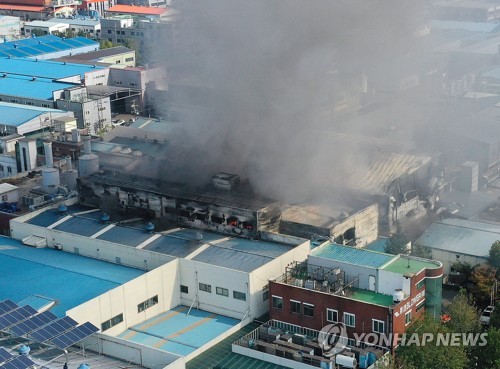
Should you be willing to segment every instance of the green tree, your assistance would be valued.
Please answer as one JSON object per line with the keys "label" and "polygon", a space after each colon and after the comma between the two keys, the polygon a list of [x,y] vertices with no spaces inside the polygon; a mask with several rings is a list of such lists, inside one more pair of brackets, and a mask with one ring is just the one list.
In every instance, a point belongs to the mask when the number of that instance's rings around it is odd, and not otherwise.
{"label": "green tree", "polygon": [[498,271],[500,268],[500,241],[495,241],[492,245],[489,251],[488,263],[493,267],[497,269]]}
{"label": "green tree", "polygon": [[469,291],[473,296],[477,303],[481,305],[485,304],[489,304],[491,291],[496,279],[496,269],[492,267],[488,264],[484,263],[473,268],[470,277]]}
{"label": "green tree", "polygon": [[409,241],[408,240],[406,236],[404,235],[399,226],[398,225],[397,232],[390,237],[388,242],[384,250],[387,254],[388,253],[396,255],[401,254],[406,254],[407,252],[407,245]]}
{"label": "green tree", "polygon": [[500,329],[500,309],[496,308],[498,309],[495,309],[490,318],[490,326],[493,327]]}
{"label": "green tree", "polygon": [[111,48],[115,46],[111,41],[107,40],[101,40],[100,43],[100,49],[106,49]]}
{"label": "green tree", "polygon": [[431,259],[432,258],[432,254],[431,250],[427,247],[422,245],[416,244],[414,245],[412,245],[412,255],[415,256],[423,258]]}
{"label": "green tree", "polygon": [[[447,326],[442,324],[438,320],[426,315],[423,319],[415,321],[409,328],[406,333],[407,340],[408,344],[400,345],[396,352],[396,359],[397,363],[405,368],[424,369],[438,368],[441,369],[463,369],[467,367],[469,361],[464,347],[459,345],[455,346],[438,345],[436,341],[438,333],[450,333],[451,331]],[[412,335],[416,334],[422,341],[423,333],[432,334],[432,340],[424,345],[410,344]]]}
{"label": "green tree", "polygon": [[447,310],[448,316],[449,314],[452,320],[448,323],[448,327],[452,332],[467,333],[478,333],[481,329],[481,325],[479,319],[480,314],[475,307],[475,303],[472,297],[466,293],[465,289],[461,289],[456,297],[452,301]]}
{"label": "green tree", "polygon": [[35,28],[31,30],[31,35],[38,36],[43,36],[47,34],[46,31],[42,31],[44,30],[37,28]]}
{"label": "green tree", "polygon": [[476,368],[500,369],[500,329],[494,327],[490,327],[487,332],[486,331],[487,335],[486,339],[487,343],[484,347],[479,345],[475,347],[474,358],[476,362]]}

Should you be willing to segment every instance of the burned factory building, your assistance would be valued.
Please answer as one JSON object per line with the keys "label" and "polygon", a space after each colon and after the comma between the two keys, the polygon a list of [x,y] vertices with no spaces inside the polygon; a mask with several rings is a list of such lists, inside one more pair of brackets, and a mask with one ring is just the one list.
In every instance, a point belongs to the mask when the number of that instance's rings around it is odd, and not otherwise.
{"label": "burned factory building", "polygon": [[81,202],[88,205],[98,206],[109,212],[118,211],[153,218],[166,220],[181,226],[210,230],[220,233],[249,238],[259,238],[262,232],[273,232],[278,230],[281,214],[280,206],[277,202],[257,197],[245,184],[239,184],[239,176],[221,173],[213,177],[212,183],[202,188],[190,188],[185,185],[168,183],[163,181],[106,172],[101,172],[88,177],[79,179],[79,190]]}

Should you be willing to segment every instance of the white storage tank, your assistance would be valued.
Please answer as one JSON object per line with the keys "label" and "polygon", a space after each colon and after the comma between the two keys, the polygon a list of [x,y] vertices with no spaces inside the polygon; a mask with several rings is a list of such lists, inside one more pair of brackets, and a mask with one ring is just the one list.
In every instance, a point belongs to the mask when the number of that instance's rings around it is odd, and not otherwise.
{"label": "white storage tank", "polygon": [[405,296],[403,290],[401,289],[396,289],[393,294],[393,302],[397,303],[403,301]]}
{"label": "white storage tank", "polygon": [[335,356],[335,364],[343,367],[350,368],[356,368],[357,364],[355,357],[352,357],[344,355],[339,354]]}
{"label": "white storage tank", "polygon": [[60,173],[60,177],[61,185],[66,186],[67,186],[70,191],[76,190],[77,179],[78,177],[78,172],[75,170],[71,170],[69,171]]}
{"label": "white storage tank", "polygon": [[58,187],[60,186],[60,179],[59,170],[55,168],[52,167],[42,168],[42,187],[43,191],[44,191],[51,194],[56,192]]}

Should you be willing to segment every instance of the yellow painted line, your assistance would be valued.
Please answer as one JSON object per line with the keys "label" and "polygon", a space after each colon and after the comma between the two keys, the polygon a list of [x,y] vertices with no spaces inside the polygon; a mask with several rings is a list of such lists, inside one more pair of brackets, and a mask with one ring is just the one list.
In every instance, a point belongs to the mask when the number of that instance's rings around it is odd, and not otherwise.
{"label": "yellow painted line", "polygon": [[183,307],[176,311],[174,311],[164,316],[154,319],[148,323],[144,323],[138,326],[137,329],[140,330],[146,330],[150,327],[165,321],[187,310],[189,308],[184,306]]}
{"label": "yellow painted line", "polygon": [[130,331],[122,338],[128,340],[135,336],[138,333],[134,331]]}
{"label": "yellow painted line", "polygon": [[198,327],[211,320],[218,316],[216,315],[218,314],[211,314],[211,315],[187,327],[182,329],[175,333],[162,339],[156,343],[154,345],[155,348],[159,348],[169,341],[170,340],[179,336]]}

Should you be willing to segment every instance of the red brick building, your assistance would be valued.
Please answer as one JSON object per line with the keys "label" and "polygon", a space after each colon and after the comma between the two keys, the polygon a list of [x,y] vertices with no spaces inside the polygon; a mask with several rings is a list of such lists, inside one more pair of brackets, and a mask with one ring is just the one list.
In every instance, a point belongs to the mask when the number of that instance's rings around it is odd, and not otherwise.
{"label": "red brick building", "polygon": [[[426,311],[435,316],[440,316],[443,267],[440,262],[400,255],[396,256],[388,254],[333,244],[328,242],[313,250],[306,262],[288,267],[284,276],[269,282],[270,306],[270,315],[271,319],[285,322],[317,330],[331,323],[341,322],[345,324],[349,338],[354,340],[356,335],[375,333],[379,335],[400,334],[404,333],[407,325]],[[395,344],[388,344],[387,347],[394,348]]]}

